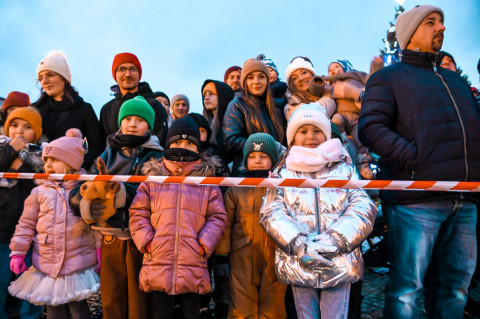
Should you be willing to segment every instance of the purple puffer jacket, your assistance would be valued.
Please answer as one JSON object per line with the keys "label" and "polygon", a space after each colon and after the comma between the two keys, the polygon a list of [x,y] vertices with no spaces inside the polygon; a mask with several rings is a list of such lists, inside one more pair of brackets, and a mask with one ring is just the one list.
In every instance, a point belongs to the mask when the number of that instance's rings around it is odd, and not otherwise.
{"label": "purple puffer jacket", "polygon": [[[145,291],[161,291],[172,295],[188,293],[204,294],[210,292],[210,278],[207,267],[207,259],[214,251],[222,235],[226,222],[227,217],[220,189],[216,186],[176,184],[163,184],[146,182],[140,185],[129,210],[130,215],[129,226],[133,240],[140,251],[144,253],[143,264],[140,274],[140,288]],[[162,162],[146,162],[142,171],[147,175],[169,175]],[[209,162],[203,162],[188,176],[213,176],[216,166]],[[207,254],[201,256],[202,247]],[[148,254],[146,247],[151,242]]]}
{"label": "purple puffer jacket", "polygon": [[10,243],[11,256],[20,255],[25,255],[34,241],[32,263],[36,269],[52,277],[68,274],[97,265],[94,233],[81,217],[74,216],[68,204],[68,197],[71,190],[79,183],[75,181],[60,182],[62,183],[45,180],[42,185],[34,188],[25,202],[24,210],[18,223]]}

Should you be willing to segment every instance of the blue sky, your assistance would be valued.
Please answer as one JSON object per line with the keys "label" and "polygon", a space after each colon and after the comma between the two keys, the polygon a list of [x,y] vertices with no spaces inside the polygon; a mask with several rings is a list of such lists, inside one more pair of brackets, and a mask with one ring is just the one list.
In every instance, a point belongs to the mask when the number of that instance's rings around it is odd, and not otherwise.
{"label": "blue sky", "polygon": [[[325,74],[330,61],[340,58],[348,58],[356,69],[368,71],[370,60],[380,52],[389,22],[393,21],[395,2],[387,0],[349,1],[345,0],[325,1],[316,0],[294,1],[279,0],[213,1],[146,1],[103,0],[61,1],[52,0],[22,1],[0,0],[0,70],[0,96],[5,97],[12,90],[27,92],[34,102],[39,96],[39,88],[35,80],[38,62],[51,50],[62,50],[67,55],[72,75],[72,83],[87,102],[91,103],[98,114],[103,104],[112,98],[109,87],[115,83],[110,72],[114,55],[120,52],[132,52],[139,57],[143,70],[142,81],[147,81],[154,91],[164,91],[170,97],[178,93],[186,94],[190,98],[192,111],[202,112],[200,88],[205,79],[223,80],[224,71],[231,65],[241,65],[247,59],[263,52],[274,60],[283,80],[285,69],[292,58],[299,55],[310,57],[318,74]],[[480,55],[480,0],[439,0],[423,1],[406,0],[403,6],[408,9],[418,4],[432,4],[444,9],[446,30],[443,49],[451,53],[475,86],[480,87],[476,66]]]}

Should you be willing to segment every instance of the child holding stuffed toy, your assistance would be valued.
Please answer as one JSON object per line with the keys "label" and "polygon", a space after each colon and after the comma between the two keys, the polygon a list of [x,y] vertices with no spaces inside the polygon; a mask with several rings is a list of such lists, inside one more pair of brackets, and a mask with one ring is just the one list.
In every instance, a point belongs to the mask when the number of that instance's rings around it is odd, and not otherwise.
{"label": "child holding stuffed toy", "polygon": [[[42,120],[40,114],[35,108],[25,106],[29,101],[28,95],[20,92],[13,92],[9,94],[8,105],[8,114],[5,122],[6,136],[0,136],[0,172],[17,172],[24,173],[43,172],[43,163],[41,157],[41,144],[36,144],[42,136]],[[0,276],[0,318],[7,317],[6,303],[9,285],[13,275],[9,268],[10,254],[9,244],[23,210],[25,200],[35,186],[34,180],[16,179],[9,179],[1,178],[0,183],[0,272],[3,276]],[[43,307],[33,305],[24,300],[19,310],[21,317],[38,317],[43,311]],[[31,250],[25,256],[26,265],[31,266]]]}
{"label": "child holding stuffed toy", "polygon": [[[207,264],[207,259],[213,252],[222,235],[227,218],[220,189],[216,186],[179,184],[163,184],[148,182],[140,184],[135,198],[130,208],[130,228],[135,244],[144,255],[142,268],[140,274],[140,288],[152,295],[154,318],[175,318],[175,304],[180,304],[180,318],[199,318],[200,295],[210,292],[211,287]],[[148,175],[167,176],[215,176],[217,165],[209,161],[203,161],[199,155],[200,145],[200,134],[198,126],[192,117],[187,116],[173,122],[167,134],[167,146],[164,159],[160,161],[152,161],[144,165],[143,172]]]}
{"label": "child holding stuffed toy", "polygon": [[[279,188],[268,189],[265,202],[260,214],[260,223],[278,246],[275,258],[276,273],[279,281],[285,284],[292,285],[298,318],[346,318],[348,313],[350,285],[363,277],[363,260],[361,254],[360,245],[372,230],[377,211],[373,202],[363,190],[330,188]],[[329,179],[357,179],[356,171],[347,152],[343,147],[339,139],[331,139],[331,125],[327,116],[318,106],[304,105],[294,111],[289,120],[287,128],[287,139],[289,147],[279,169],[279,175],[284,178]]]}
{"label": "child holding stuffed toy", "polygon": [[[227,254],[229,256],[231,304],[229,310],[229,317],[238,318],[257,318],[261,317],[274,318],[285,318],[286,314],[284,301],[286,286],[278,282],[274,269],[275,243],[268,236],[259,224],[259,215],[263,197],[265,196],[266,188],[255,187],[230,187],[225,194],[225,206],[228,216],[227,224],[221,240],[216,250],[217,254],[217,268],[225,268],[228,274]],[[257,133],[249,136],[244,145],[243,152],[243,162],[246,168],[240,171],[240,177],[266,178],[278,159],[277,144],[273,137],[265,133]],[[218,263],[223,259],[225,263]]]}
{"label": "child holding stuffed toy", "polygon": [[[92,229],[99,230],[103,235],[101,260],[102,266],[100,277],[102,293],[102,307],[104,319],[116,319],[149,318],[149,308],[146,294],[139,289],[139,280],[138,276],[141,268],[142,255],[135,246],[130,233],[128,209],[138,187],[138,183],[119,183],[119,188],[114,201],[115,214],[106,220],[106,225],[93,225]],[[114,175],[141,175],[142,166],[149,160],[162,157],[163,151],[156,136],[152,134],[155,117],[154,110],[142,96],[138,96],[123,103],[119,111],[118,119],[119,131],[109,136],[107,140],[107,148],[100,157],[106,166],[102,173]],[[70,197],[70,201],[77,214],[81,215],[86,221],[99,220],[110,207],[106,207],[108,203],[99,199],[91,201],[82,198],[79,186]],[[98,175],[99,169],[95,167],[92,172]],[[85,182],[81,187],[85,187]]]}
{"label": "child holding stuffed toy", "polygon": [[[88,305],[86,299],[99,289],[99,279],[97,273],[99,263],[96,252],[96,245],[101,243],[95,239],[94,233],[82,219],[73,214],[68,203],[68,197],[71,190],[78,185],[78,181],[58,181],[44,180],[41,185],[33,189],[30,195],[25,202],[25,207],[10,243],[11,257],[10,268],[17,275],[26,270],[26,272],[10,285],[9,292],[18,298],[25,299],[34,304],[47,306],[48,318],[90,318]],[[83,147],[82,134],[78,129],[71,129],[66,132],[66,136],[53,141],[44,147],[42,153],[42,159],[45,164],[44,169],[46,173],[57,174],[66,174],[85,173],[81,168],[83,162],[85,151]],[[27,270],[24,258],[33,241],[33,266]]]}

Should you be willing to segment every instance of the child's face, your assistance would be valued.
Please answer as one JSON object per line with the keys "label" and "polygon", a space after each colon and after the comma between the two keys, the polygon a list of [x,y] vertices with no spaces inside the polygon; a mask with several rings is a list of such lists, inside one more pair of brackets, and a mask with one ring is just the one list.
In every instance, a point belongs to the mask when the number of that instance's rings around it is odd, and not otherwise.
{"label": "child's face", "polygon": [[52,157],[46,157],[45,159],[45,163],[44,167],[45,173],[54,174],[63,174],[70,173],[73,169],[68,165],[62,161],[56,159]]}
{"label": "child's face", "polygon": [[299,128],[296,133],[294,137],[294,145],[301,146],[309,148],[316,148],[321,144],[326,141],[326,137],[324,133],[316,126],[310,124],[304,125]]}
{"label": "child's face", "polygon": [[344,72],[344,71],[341,65],[337,63],[333,63],[329,66],[328,70],[328,74],[329,76],[333,76],[339,74],[343,74]]}
{"label": "child's face", "polygon": [[208,133],[206,128],[202,127],[199,128],[200,134],[200,141],[205,142],[207,141]]}
{"label": "child's face", "polygon": [[35,136],[36,138],[35,132],[33,128],[30,124],[30,123],[22,119],[17,118],[12,120],[9,128],[8,135],[12,139],[16,137],[23,137],[27,143],[31,143],[35,142]]}
{"label": "child's face", "polygon": [[186,149],[192,151],[196,153],[199,153],[198,146],[189,140],[185,139],[179,139],[181,140],[176,140],[176,141],[170,144],[169,148],[181,148]]}
{"label": "child's face", "polygon": [[262,152],[253,152],[251,153],[250,153],[247,159],[247,166],[248,170],[270,170],[272,167],[272,162],[270,158],[266,153]]}
{"label": "child's face", "polygon": [[149,128],[148,124],[143,118],[136,116],[131,115],[133,116],[128,116],[121,120],[121,133],[124,134],[141,136],[145,136],[147,133]]}

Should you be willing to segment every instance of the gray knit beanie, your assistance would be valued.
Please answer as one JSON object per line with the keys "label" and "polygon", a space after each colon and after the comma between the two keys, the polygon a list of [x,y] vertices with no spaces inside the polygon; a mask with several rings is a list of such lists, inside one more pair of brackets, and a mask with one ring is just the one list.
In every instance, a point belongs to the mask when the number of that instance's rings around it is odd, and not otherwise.
{"label": "gray knit beanie", "polygon": [[431,5],[418,5],[413,8],[409,10],[404,12],[397,17],[396,26],[395,24],[397,40],[402,50],[406,49],[407,46],[411,38],[420,24],[427,16],[433,12],[438,12],[444,20],[444,15],[443,11],[439,8]]}

